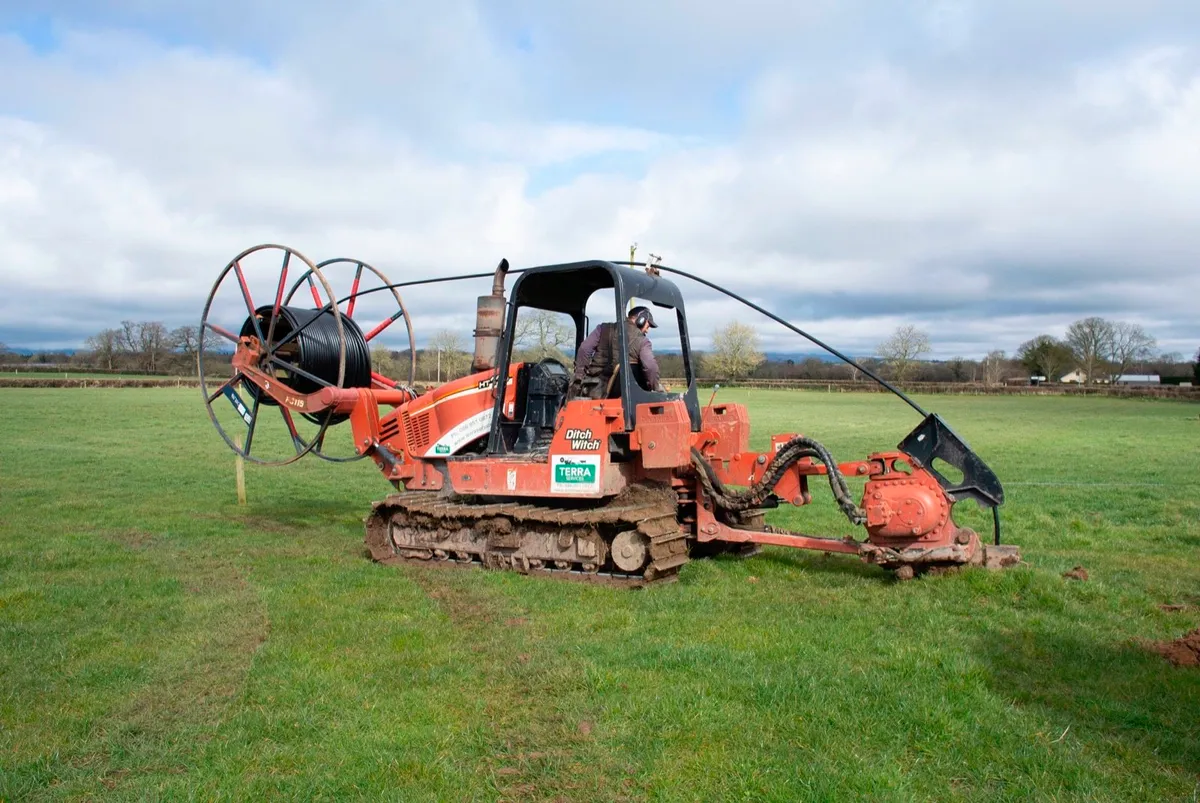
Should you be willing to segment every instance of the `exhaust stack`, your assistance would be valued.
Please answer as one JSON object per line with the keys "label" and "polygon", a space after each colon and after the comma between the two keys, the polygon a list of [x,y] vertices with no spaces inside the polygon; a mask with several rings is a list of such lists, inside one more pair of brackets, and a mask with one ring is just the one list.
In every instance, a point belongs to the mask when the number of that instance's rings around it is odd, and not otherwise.
{"label": "exhaust stack", "polygon": [[507,259],[501,259],[495,271],[491,295],[478,296],[476,326],[474,331],[475,347],[472,371],[479,372],[495,368],[497,347],[502,334],[505,307],[504,284],[509,265]]}

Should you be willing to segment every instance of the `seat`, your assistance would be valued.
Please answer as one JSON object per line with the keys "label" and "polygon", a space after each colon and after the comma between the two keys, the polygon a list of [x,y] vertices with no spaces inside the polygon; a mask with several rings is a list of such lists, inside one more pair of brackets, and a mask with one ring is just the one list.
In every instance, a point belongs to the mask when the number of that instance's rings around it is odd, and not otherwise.
{"label": "seat", "polygon": [[547,358],[529,366],[529,372],[524,413],[513,447],[514,452],[526,453],[548,448],[553,436],[555,420],[560,409],[565,402],[570,379],[570,375],[563,363],[553,358]]}

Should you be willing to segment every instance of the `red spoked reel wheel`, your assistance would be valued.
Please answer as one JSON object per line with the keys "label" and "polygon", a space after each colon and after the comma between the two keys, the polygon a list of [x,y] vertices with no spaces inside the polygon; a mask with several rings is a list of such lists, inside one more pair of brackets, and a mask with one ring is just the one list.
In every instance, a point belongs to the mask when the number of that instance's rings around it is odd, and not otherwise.
{"label": "red spoked reel wheel", "polygon": [[[311,296],[311,300],[318,308],[327,306],[333,300],[346,322],[353,322],[352,328],[358,325],[357,313],[362,317],[364,310],[372,314],[368,321],[380,320],[369,328],[360,328],[364,341],[368,344],[398,320],[403,319],[406,329],[410,357],[407,385],[411,387],[415,380],[416,357],[412,323],[402,299],[390,280],[382,271],[361,260],[340,257],[319,262],[311,271],[306,271],[297,278],[283,299],[286,306]],[[357,453],[352,442],[349,446],[351,453],[345,456],[336,456],[329,451],[326,441],[326,433],[322,432],[310,446],[315,456],[333,462],[351,462],[363,459],[367,454]],[[374,387],[391,389],[400,384],[394,379],[372,371],[370,384]],[[313,277],[322,273],[340,291],[335,295],[331,295],[327,288],[315,282]],[[373,275],[380,283],[369,280],[364,284],[364,272]],[[340,292],[343,287],[342,277],[347,284],[345,293]],[[343,275],[334,278],[334,271]]]}
{"label": "red spoked reel wheel", "polygon": [[[339,257],[318,263],[315,268],[324,273],[327,278],[332,275],[330,268],[334,266],[355,267],[348,294],[337,296],[337,304],[346,318],[357,321],[354,314],[360,310],[359,298],[369,295],[374,297],[389,294],[397,309],[369,329],[364,329],[364,340],[369,343],[402,317],[405,324],[410,356],[407,384],[411,386],[415,381],[416,361],[414,335],[411,319],[400,295],[388,277],[375,267],[360,260]],[[287,295],[286,299],[291,299],[303,283],[307,284],[314,300],[320,307],[329,302],[322,298],[320,290],[313,282],[309,273],[299,278]],[[380,286],[362,286],[363,271],[369,272],[379,279]],[[394,382],[380,375],[373,375],[373,384],[391,388]]]}
{"label": "red spoked reel wheel", "polygon": [[[198,339],[198,370],[201,390],[211,422],[231,449],[249,461],[265,465],[287,465],[300,459],[320,443],[335,414],[332,408],[318,414],[299,416],[278,402],[259,383],[274,383],[299,397],[325,387],[343,388],[346,377],[347,338],[342,313],[336,304],[325,310],[292,312],[283,301],[289,277],[299,268],[332,299],[332,287],[313,261],[288,246],[264,243],[245,250],[227,264],[217,278],[204,306]],[[302,367],[302,338],[321,333],[320,374]],[[231,375],[210,391],[211,369],[213,363],[231,365]],[[234,358],[252,361],[253,369],[269,377],[263,381],[234,366]],[[319,327],[310,326],[310,318],[321,318]],[[255,294],[268,303],[256,305]]]}

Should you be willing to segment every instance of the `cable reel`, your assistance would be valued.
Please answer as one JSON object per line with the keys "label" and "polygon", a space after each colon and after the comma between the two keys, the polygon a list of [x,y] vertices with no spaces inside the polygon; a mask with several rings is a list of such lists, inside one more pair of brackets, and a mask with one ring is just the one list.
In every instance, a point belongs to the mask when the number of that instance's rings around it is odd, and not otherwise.
{"label": "cable reel", "polygon": [[[412,323],[400,295],[388,277],[380,270],[361,260],[340,257],[319,262],[312,271],[306,271],[297,278],[284,297],[284,305],[290,310],[296,310],[295,304],[306,297],[302,289],[306,286],[316,309],[325,309],[333,300],[341,313],[347,337],[347,374],[346,387],[375,387],[382,388],[411,387],[415,380],[416,354]],[[369,343],[402,317],[407,331],[409,359],[407,385],[377,372],[371,361]],[[371,328],[364,331],[355,318],[356,311],[361,315],[365,305],[360,303],[360,297],[366,295],[375,300],[384,289],[390,291],[389,308],[394,300],[396,309]],[[365,453],[357,453],[350,443],[350,454],[337,456],[330,451],[323,431],[312,447],[312,454],[331,462],[353,462],[367,457]],[[342,272],[353,267],[347,293],[335,295],[328,292],[313,279],[319,273],[329,279],[334,271]],[[363,284],[364,273],[372,274],[381,283],[377,286]],[[334,426],[346,420],[346,415],[334,415],[329,426]],[[316,417],[305,415],[312,421]]]}
{"label": "cable reel", "polygon": [[[336,304],[307,309],[283,304],[289,272],[297,266],[332,299],[333,289],[319,268],[304,255],[285,245],[263,244],[246,249],[227,264],[216,279],[204,306],[198,338],[198,371],[201,390],[210,420],[231,449],[248,461],[273,466],[292,464],[322,443],[327,429],[340,418],[332,408],[322,413],[294,415],[291,408],[279,404],[259,382],[277,381],[300,397],[327,388],[364,387],[370,384],[370,362],[365,338],[355,323],[344,315]],[[253,358],[254,376],[237,367],[210,392],[212,363],[229,364],[231,348]],[[255,305],[254,294],[273,303]],[[272,255],[282,252],[281,265],[278,269]],[[262,415],[274,407],[281,415]]]}
{"label": "cable reel", "polygon": [[[331,309],[307,309],[286,304],[280,305],[274,333],[276,342],[282,344],[275,353],[290,367],[276,366],[275,376],[298,393],[307,395],[332,385],[337,375],[340,344],[335,315]],[[371,369],[369,352],[361,330],[353,320],[343,315],[341,319],[342,330],[345,337],[345,379],[339,387],[366,387],[370,385]],[[266,405],[278,406],[278,402],[253,383],[248,390],[255,399]],[[336,413],[329,416],[329,427],[348,420],[348,414]],[[269,305],[257,309],[259,320],[269,320],[274,308]],[[255,333],[252,321],[248,317],[240,333],[243,338]],[[325,414],[319,414],[299,413],[304,419],[319,425]]]}

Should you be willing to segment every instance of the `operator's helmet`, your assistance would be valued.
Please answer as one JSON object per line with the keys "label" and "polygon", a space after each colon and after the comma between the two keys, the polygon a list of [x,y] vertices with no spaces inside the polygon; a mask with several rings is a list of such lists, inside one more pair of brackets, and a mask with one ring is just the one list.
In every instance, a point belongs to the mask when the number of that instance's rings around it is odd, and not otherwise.
{"label": "operator's helmet", "polygon": [[639,329],[648,322],[652,329],[658,327],[654,320],[651,312],[646,306],[636,306],[629,310],[627,317],[632,320]]}

